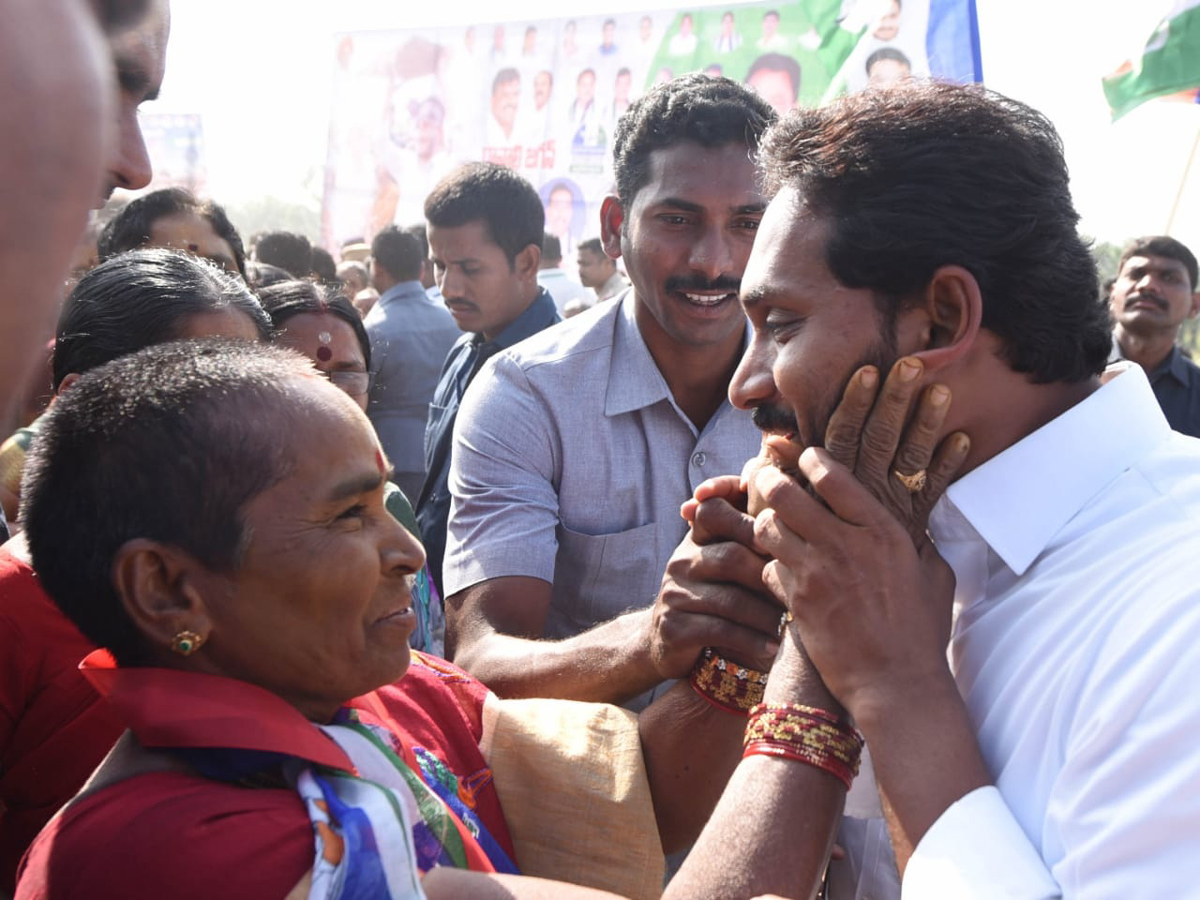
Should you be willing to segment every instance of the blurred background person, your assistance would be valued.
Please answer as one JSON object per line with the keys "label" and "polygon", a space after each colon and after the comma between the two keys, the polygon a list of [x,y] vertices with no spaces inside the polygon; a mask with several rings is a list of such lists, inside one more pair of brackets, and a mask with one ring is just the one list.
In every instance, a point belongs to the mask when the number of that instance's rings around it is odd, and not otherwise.
{"label": "blurred background person", "polygon": [[439,304],[444,306],[441,291],[436,280],[433,262],[429,255],[429,245],[426,226],[423,220],[406,227],[403,229],[418,239],[422,249],[423,268],[421,272],[420,281],[430,299]]}
{"label": "blurred background person", "polygon": [[107,260],[121,253],[138,248],[157,247],[181,250],[209,260],[232,274],[246,278],[246,256],[241,237],[222,207],[211,199],[202,201],[183,188],[169,188],[148,193],[129,202],[102,230],[98,243],[99,260]]}
{"label": "blurred background person", "polygon": [[308,238],[300,234],[284,231],[270,231],[258,237],[254,250],[254,258],[258,262],[278,267],[291,274],[292,278],[308,278],[313,270],[312,245]]}
{"label": "blurred background person", "polygon": [[310,276],[321,284],[340,288],[340,283],[336,271],[336,264],[331,253],[321,246],[313,245],[312,250],[312,262]]}
{"label": "blurred background person", "polygon": [[582,285],[595,291],[596,302],[602,302],[616,297],[629,286],[628,280],[618,271],[615,260],[605,254],[599,238],[591,238],[580,243],[577,252],[577,262],[580,281]]}
{"label": "blurred background person", "polygon": [[1156,398],[1172,429],[1200,438],[1200,370],[1177,343],[1181,326],[1200,312],[1200,272],[1195,255],[1180,241],[1164,235],[1139,238],[1125,246],[1118,264],[1118,274],[1109,287],[1108,300],[1114,323],[1112,360],[1125,359],[1138,363],[1146,372]]}
{"label": "blurred background person", "polygon": [[562,256],[561,244],[557,236],[547,232],[543,236],[542,252],[537,279],[540,286],[550,293],[560,314],[565,317],[566,310],[573,301],[579,301],[584,309],[595,302],[593,293],[561,268]]}
{"label": "blurred background person", "polygon": [[419,279],[426,264],[425,248],[416,235],[391,226],[376,235],[372,245],[372,282],[381,297],[363,321],[375,355],[375,377],[366,411],[394,468],[394,479],[409,499],[416,499],[426,476],[424,437],[429,409],[447,353],[461,333],[449,311],[429,298]]}
{"label": "blurred background person", "polygon": [[360,262],[352,261],[343,261],[337,265],[336,274],[343,287],[344,292],[348,298],[353,299],[357,293],[367,288],[370,283],[370,276],[367,266]]}

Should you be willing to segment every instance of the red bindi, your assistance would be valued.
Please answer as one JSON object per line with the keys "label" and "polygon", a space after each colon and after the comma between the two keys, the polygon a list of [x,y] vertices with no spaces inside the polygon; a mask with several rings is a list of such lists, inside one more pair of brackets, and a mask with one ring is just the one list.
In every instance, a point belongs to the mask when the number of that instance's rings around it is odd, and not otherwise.
{"label": "red bindi", "polygon": [[375,453],[375,458],[378,469],[381,474],[386,474],[386,467],[385,460],[382,449],[376,446]]}
{"label": "red bindi", "polygon": [[316,354],[318,361],[327,362],[332,358],[332,351],[327,347],[323,346],[318,348],[317,349]]}

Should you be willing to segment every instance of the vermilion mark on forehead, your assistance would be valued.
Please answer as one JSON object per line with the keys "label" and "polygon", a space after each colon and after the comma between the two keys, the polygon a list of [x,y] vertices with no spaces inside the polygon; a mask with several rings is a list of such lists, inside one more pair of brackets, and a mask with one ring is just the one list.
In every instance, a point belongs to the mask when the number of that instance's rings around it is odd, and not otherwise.
{"label": "vermilion mark on forehead", "polygon": [[376,447],[375,452],[375,458],[378,470],[381,474],[386,475],[387,468],[385,458],[382,450],[380,447]]}

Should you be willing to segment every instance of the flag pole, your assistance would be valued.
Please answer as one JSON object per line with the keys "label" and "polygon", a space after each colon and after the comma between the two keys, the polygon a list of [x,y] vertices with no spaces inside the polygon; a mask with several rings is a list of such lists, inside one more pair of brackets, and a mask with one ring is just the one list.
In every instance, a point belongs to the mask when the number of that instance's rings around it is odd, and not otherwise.
{"label": "flag pole", "polygon": [[1167,222],[1165,233],[1170,235],[1178,212],[1185,187],[1189,180],[1192,167],[1200,147],[1200,124],[1198,124],[1195,138],[1178,188],[1172,206]]}

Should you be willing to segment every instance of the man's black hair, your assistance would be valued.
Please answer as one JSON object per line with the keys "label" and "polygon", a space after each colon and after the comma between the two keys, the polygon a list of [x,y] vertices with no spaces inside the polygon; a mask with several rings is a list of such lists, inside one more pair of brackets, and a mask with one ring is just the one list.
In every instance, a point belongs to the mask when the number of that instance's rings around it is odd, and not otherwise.
{"label": "man's black hair", "polygon": [[181,549],[214,571],[232,571],[238,567],[246,540],[243,513],[246,503],[290,474],[298,449],[279,439],[281,416],[300,416],[298,379],[313,376],[310,361],[289,351],[244,341],[212,340],[175,342],[153,346],[90,371],[60,397],[44,418],[26,463],[22,488],[22,514],[33,562],[43,586],[67,617],[93,642],[110,650],[122,666],[146,661],[145,642],[122,605],[113,582],[113,563],[121,547],[133,539],[148,539]]}
{"label": "man's black hair", "polygon": [[585,250],[603,259],[605,255],[602,244],[599,238],[594,237],[589,239],[581,241],[577,244],[577,250]]}
{"label": "man's black hair", "polygon": [[312,263],[311,274],[315,276],[324,284],[337,284],[336,264],[331,254],[321,246],[312,246]]}
{"label": "man's black hair", "polygon": [[688,140],[710,149],[733,143],[744,145],[750,153],[756,150],[762,133],[777,118],[774,110],[754,92],[726,78],[689,74],[656,86],[632,103],[617,123],[614,140],[614,167],[617,195],[627,210],[649,177],[650,156],[654,152]]}
{"label": "man's black hair", "polygon": [[294,276],[289,272],[277,266],[261,262],[249,261],[247,265],[247,282],[255,291],[283,281],[293,280]]}
{"label": "man's black hair", "polygon": [[332,315],[342,320],[351,327],[362,350],[367,370],[371,368],[371,349],[370,340],[361,317],[350,301],[343,294],[333,292],[308,280],[292,280],[275,284],[260,291],[258,296],[276,332],[282,331],[291,317],[302,314]]}
{"label": "man's black hair", "polygon": [[372,243],[372,256],[373,264],[381,267],[396,281],[419,280],[423,262],[427,255],[427,248],[418,236],[408,230],[402,230],[394,226],[389,226],[378,233]]}
{"label": "man's black hair", "polygon": [[202,201],[183,188],[168,188],[146,194],[127,203],[105,226],[98,240],[98,259],[104,261],[127,251],[148,246],[151,240],[150,232],[154,224],[161,219],[177,215],[194,214],[208,221],[217,235],[231,247],[238,273],[246,278],[246,254],[242,238],[222,207],[211,199]]}
{"label": "man's black hair", "polygon": [[837,280],[848,287],[874,290],[884,316],[925,288],[938,267],[957,264],[972,272],[984,299],[982,325],[1000,337],[1006,362],[1036,383],[1079,382],[1103,370],[1112,343],[1107,305],[1098,301],[1097,273],[1087,245],[1078,233],[1061,142],[1049,119],[1024,104],[977,87],[934,82],[914,82],[848,96],[828,106],[791,113],[764,136],[759,162],[764,192],[771,197],[783,188],[794,188],[807,208],[827,224],[826,262]]}
{"label": "man's black hair", "polygon": [[511,269],[517,255],[530,245],[541,247],[545,216],[540,198],[531,183],[513,170],[497,164],[480,162],[465,164],[441,180],[426,198],[424,210],[427,223],[434,228],[457,228],[480,220],[486,225],[490,239],[505,253]]}
{"label": "man's black hair", "polygon": [[1125,247],[1118,262],[1117,272],[1120,273],[1128,259],[1134,256],[1156,256],[1175,260],[1183,264],[1189,276],[1190,290],[1195,291],[1200,288],[1197,259],[1187,246],[1176,239],[1163,235],[1141,237],[1134,240]]}
{"label": "man's black hair", "polygon": [[262,340],[267,340],[271,332],[271,321],[244,283],[210,262],[179,251],[151,249],[121,253],[89,271],[77,284],[64,304],[57,327],[52,369],[53,386],[56,390],[68,373],[81,373],[151,345],[178,339],[184,331],[191,317],[232,307],[246,314],[254,323]]}
{"label": "man's black hair", "polygon": [[312,246],[308,238],[300,234],[283,231],[273,231],[262,235],[256,244],[255,255],[257,261],[282,268],[296,278],[307,278],[313,271]]}
{"label": "man's black hair", "polygon": [[421,247],[421,257],[423,260],[428,258],[429,254],[429,248],[426,225],[422,222],[418,222],[403,228],[402,230],[414,236],[419,240]]}

